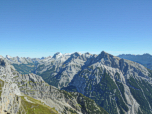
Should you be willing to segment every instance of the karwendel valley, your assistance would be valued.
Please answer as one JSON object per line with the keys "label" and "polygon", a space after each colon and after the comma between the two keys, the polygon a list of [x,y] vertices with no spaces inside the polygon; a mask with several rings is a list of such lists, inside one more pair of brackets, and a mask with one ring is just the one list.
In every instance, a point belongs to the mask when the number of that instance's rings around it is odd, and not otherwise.
{"label": "karwendel valley", "polygon": [[129,60],[125,55],[121,55],[118,57],[102,51],[99,55],[87,53],[82,54],[77,52],[70,54],[63,54],[59,52],[54,54],[53,56],[38,58],[12,57],[7,55],[6,57],[0,56],[0,114],[109,114],[152,114],[152,71],[150,67],[143,66],[146,61],[142,60],[141,65],[139,60],[135,61],[134,59]]}

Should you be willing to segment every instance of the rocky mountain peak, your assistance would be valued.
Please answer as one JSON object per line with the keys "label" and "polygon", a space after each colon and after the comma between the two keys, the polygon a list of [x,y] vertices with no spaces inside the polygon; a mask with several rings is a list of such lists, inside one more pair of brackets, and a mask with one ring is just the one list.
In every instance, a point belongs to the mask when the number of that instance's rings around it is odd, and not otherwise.
{"label": "rocky mountain peak", "polygon": [[60,57],[61,55],[62,57],[62,53],[58,52],[54,54],[52,58],[56,59]]}
{"label": "rocky mountain peak", "polygon": [[41,57],[41,59],[45,59],[47,57]]}
{"label": "rocky mountain peak", "polygon": [[111,56],[109,57],[114,57],[114,56],[104,51],[102,51],[99,55],[100,57],[105,58]]}
{"label": "rocky mountain peak", "polygon": [[88,52],[87,52],[84,54],[93,55],[91,54]]}
{"label": "rocky mountain peak", "polygon": [[80,56],[82,54],[78,52],[73,53],[71,56],[76,57]]}
{"label": "rocky mountain peak", "polygon": [[96,61],[94,62],[101,61],[112,61],[112,59],[114,56],[104,51],[103,51],[96,57]]}

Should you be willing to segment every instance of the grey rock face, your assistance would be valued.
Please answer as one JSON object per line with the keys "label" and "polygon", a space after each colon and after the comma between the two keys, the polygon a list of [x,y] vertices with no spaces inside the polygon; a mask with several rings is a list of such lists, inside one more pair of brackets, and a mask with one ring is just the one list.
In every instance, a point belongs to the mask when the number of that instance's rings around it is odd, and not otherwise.
{"label": "grey rock face", "polygon": [[[72,54],[65,54],[57,53],[57,55],[59,55],[61,56],[55,59],[54,57],[52,58],[41,61],[41,62],[38,66],[36,70],[36,74],[41,75],[44,80],[51,85],[53,85],[59,88],[65,87],[70,83],[74,76],[75,75],[80,71],[82,67],[87,65],[91,63],[92,61],[96,56],[94,55],[88,54],[90,53],[81,54],[77,52],[76,52]],[[56,54],[54,55],[56,56]]]}
{"label": "grey rock face", "polygon": [[[36,105],[36,106],[55,107],[55,108],[58,112],[59,113],[66,113],[68,114],[73,113],[80,114],[85,113],[83,114],[94,113],[98,113],[107,114],[107,112],[103,109],[101,107],[97,106],[95,102],[78,93],[75,92],[71,94],[63,90],[60,90],[56,88],[45,83],[43,79],[39,76],[31,73],[32,74],[20,74],[16,71],[15,70],[13,66],[12,66],[3,58],[2,60],[1,58],[1,63],[5,62],[5,65],[1,64],[0,67],[0,86],[1,90],[0,94],[1,98],[0,103],[0,110],[1,114],[9,113],[13,114],[22,113],[20,114],[25,114],[28,112],[26,108],[27,104],[26,106],[24,106],[24,102],[33,104],[34,107],[37,102],[32,98],[38,99],[40,104]],[[94,104],[93,109],[87,106],[85,102],[87,102],[91,104]],[[81,101],[80,99],[81,96]]]}
{"label": "grey rock face", "polygon": [[[90,112],[94,112],[92,111],[98,112],[96,111],[101,112],[106,114],[107,112],[100,108],[95,102],[90,100],[89,103],[92,104],[93,102],[94,106],[94,110],[93,111],[88,108],[90,107],[85,106],[85,102],[89,101],[84,99],[86,98],[85,97],[76,92],[72,93],[72,94],[62,90],[60,90],[54,87],[49,85],[43,81],[43,79],[39,76],[34,74],[20,75],[19,73],[18,77],[13,78],[13,82],[14,82],[18,85],[21,92],[36,99],[37,99],[51,107],[55,107],[56,110],[60,113],[71,113],[70,110],[73,110],[73,112],[81,114],[82,113],[86,114],[89,112],[86,110],[90,110]],[[81,105],[83,105],[87,108],[82,108]],[[81,96],[81,101],[80,99]]]}
{"label": "grey rock face", "polygon": [[[122,59],[119,58],[111,55],[104,52],[100,53],[95,59],[95,62],[92,62],[92,64],[88,66],[83,68],[73,79],[67,88],[69,88],[71,85],[77,88],[77,92],[78,91],[86,96],[91,98],[96,101],[96,103],[103,107],[108,111],[109,109],[109,113],[119,113],[136,114],[140,112],[151,113],[151,109],[152,103],[151,105],[148,99],[148,93],[146,96],[143,90],[145,85],[139,81],[144,81],[144,82],[149,84],[148,88],[146,89],[151,88],[151,83],[152,85],[150,74],[147,69],[143,66],[137,63],[128,60]],[[143,96],[148,107],[147,107],[149,111],[147,112],[144,110],[141,102],[140,99],[136,98],[135,94],[138,95],[138,93],[137,88],[136,90],[134,86],[135,81],[138,85],[139,90]],[[117,105],[116,106],[113,110],[114,105],[113,104]],[[103,99],[104,100],[99,100],[99,99]],[[119,102],[116,101],[119,100]],[[109,98],[106,97],[108,96]]]}
{"label": "grey rock face", "polygon": [[13,66],[9,65],[4,59],[0,58],[0,85],[0,113],[2,114],[6,114],[8,113],[13,114],[17,114],[18,111],[20,106],[20,98],[18,96],[22,95],[21,94],[19,89],[17,85],[11,81],[12,75],[12,71],[15,70]]}
{"label": "grey rock face", "polygon": [[[69,105],[77,111],[77,112],[84,113],[80,107],[76,107],[78,102],[78,98],[74,98],[74,101],[68,100],[66,99],[65,94],[61,93],[62,92],[56,88],[62,89],[73,92],[74,91],[79,92],[88,97],[92,99],[99,105],[109,112],[111,114],[136,114],[140,113],[145,114],[150,114],[152,110],[151,108],[152,106],[152,71],[149,70],[142,65],[135,62],[114,56],[107,53],[103,51],[98,55],[92,55],[88,53],[83,54],[79,53],[67,54],[56,53],[53,57],[48,57],[44,59],[39,60],[37,68],[35,72],[38,75],[32,74],[24,75],[16,74],[17,78],[12,80],[18,85],[21,92],[30,96],[34,98],[43,100],[48,106],[52,106],[51,104],[55,105],[56,111],[63,112],[65,108],[62,108]],[[4,76],[5,81],[8,78]],[[55,87],[47,85],[49,84],[55,86]],[[11,72],[8,68],[7,71]],[[39,74],[42,78],[38,77]],[[45,83],[45,80],[48,84]]]}
{"label": "grey rock face", "polygon": [[[152,113],[151,110],[152,104],[148,101],[152,100],[151,93],[147,93],[146,91],[151,91],[152,85],[151,79],[152,75],[145,67],[138,63],[117,57],[109,54],[103,51],[98,55],[92,55],[88,53],[83,54],[77,53],[72,54],[67,56],[63,54],[58,58],[52,58],[47,61],[41,63],[36,71],[36,73],[40,75],[48,83],[57,87],[60,89],[64,89],[68,91],[77,91],[92,99],[96,101],[96,103],[112,114],[123,113],[131,114],[144,113]],[[144,99],[144,103],[143,105],[141,99]],[[136,96],[142,96],[139,98]]]}
{"label": "grey rock face", "polygon": [[17,113],[19,109],[21,104],[20,100],[21,101],[19,97],[21,95],[20,90],[19,90],[17,85],[13,83],[4,83],[3,81],[4,85],[2,89],[1,97],[0,106],[0,110],[1,114],[9,113],[12,114],[17,114]]}

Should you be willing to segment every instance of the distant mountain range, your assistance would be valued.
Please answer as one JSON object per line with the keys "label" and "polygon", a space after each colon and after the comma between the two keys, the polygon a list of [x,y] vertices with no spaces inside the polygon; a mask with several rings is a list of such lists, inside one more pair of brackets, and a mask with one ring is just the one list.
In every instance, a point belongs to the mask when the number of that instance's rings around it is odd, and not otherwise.
{"label": "distant mountain range", "polygon": [[151,55],[147,53],[146,53],[142,55],[136,55],[126,54],[122,54],[118,56],[118,57],[126,59],[139,63],[148,68],[152,70],[152,55]]}
{"label": "distant mountain range", "polygon": [[[9,71],[15,74],[17,76],[12,79],[12,83],[16,83],[20,91],[26,95],[30,96],[32,98],[43,100],[45,105],[55,107],[55,109],[59,114],[65,111],[71,114],[70,110],[74,110],[78,113],[91,114],[100,114],[104,113],[115,114],[148,114],[152,113],[152,74],[151,67],[146,68],[145,66],[150,64],[151,59],[151,55],[145,54],[140,56],[128,55],[120,55],[117,57],[102,51],[99,55],[87,53],[82,54],[77,52],[70,54],[63,54],[58,52],[52,56],[40,58],[24,58],[6,56],[6,58],[2,58],[6,61],[0,64],[10,64],[11,68],[15,70]],[[74,97],[82,95],[83,99],[87,99],[86,103],[90,102],[94,103],[95,108],[85,105],[84,101],[80,102],[81,97]],[[71,102],[75,102],[75,104],[69,103],[69,100],[66,100],[62,97],[66,95],[73,97]],[[65,108],[67,106],[66,102],[73,108],[69,109]],[[55,89],[47,89],[46,85],[50,87]],[[80,104],[79,108],[76,108],[76,104]],[[13,72],[20,72],[17,75]],[[56,98],[57,94],[61,96]],[[63,102],[61,103],[56,104],[59,101]],[[60,105],[65,102],[64,106]],[[91,97],[92,101],[89,99]],[[93,111],[97,110],[97,112]]]}
{"label": "distant mountain range", "polygon": [[[70,92],[70,93],[63,90],[60,90],[52,86],[47,84],[41,77],[37,75],[32,73],[28,74],[21,74],[18,72],[16,70],[13,66],[9,64],[8,60],[12,61],[11,60],[7,58],[0,56],[0,114],[108,114],[105,110],[95,103],[95,101],[91,100],[92,99],[86,97],[80,93],[74,92]],[[30,63],[25,63],[28,64]]]}

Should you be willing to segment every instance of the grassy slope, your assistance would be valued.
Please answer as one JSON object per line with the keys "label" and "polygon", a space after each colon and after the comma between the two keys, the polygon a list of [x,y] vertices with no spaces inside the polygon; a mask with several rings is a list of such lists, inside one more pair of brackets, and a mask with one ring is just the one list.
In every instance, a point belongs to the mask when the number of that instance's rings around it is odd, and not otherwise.
{"label": "grassy slope", "polygon": [[4,81],[2,80],[0,80],[0,96],[1,98],[2,88],[4,85]]}
{"label": "grassy slope", "polygon": [[[21,108],[18,113],[19,114],[21,114],[21,111],[25,110],[23,111],[27,114],[58,114],[58,112],[53,108],[48,107],[50,106],[45,105],[40,101],[28,96],[21,96]],[[26,101],[25,97],[27,97],[27,99],[33,102],[33,103]]]}

